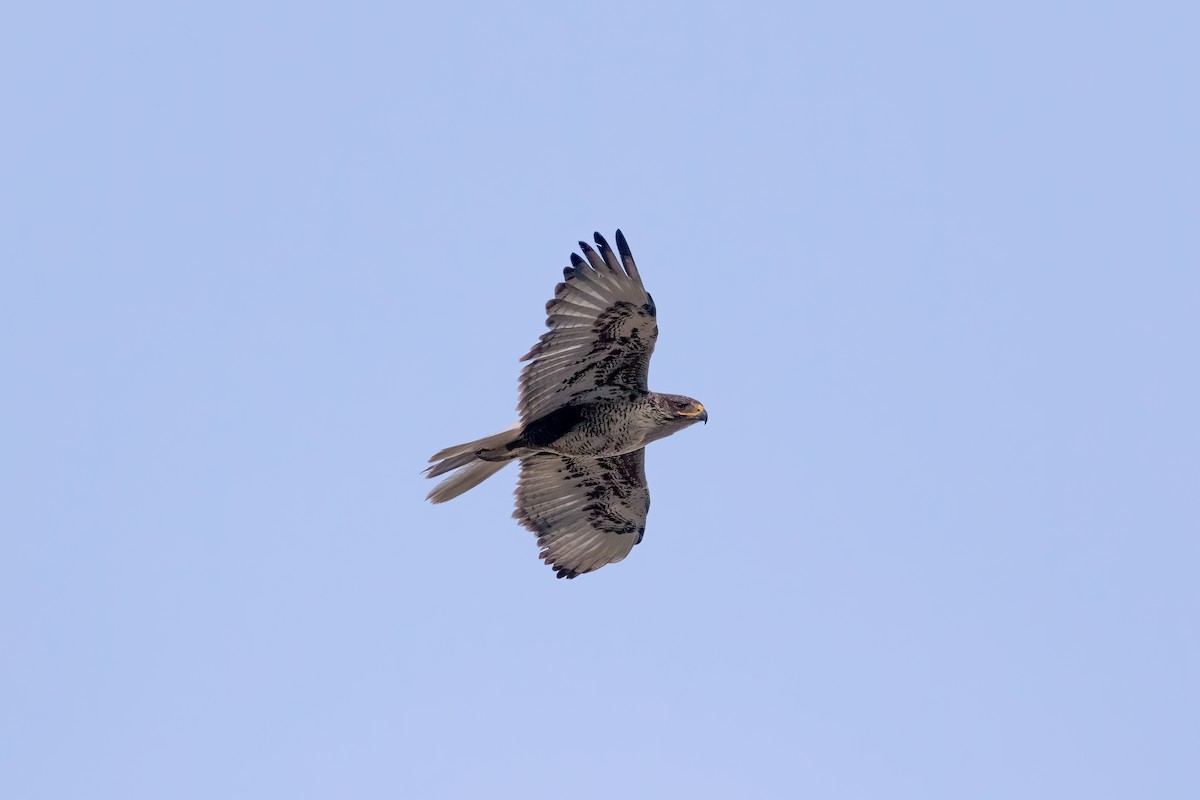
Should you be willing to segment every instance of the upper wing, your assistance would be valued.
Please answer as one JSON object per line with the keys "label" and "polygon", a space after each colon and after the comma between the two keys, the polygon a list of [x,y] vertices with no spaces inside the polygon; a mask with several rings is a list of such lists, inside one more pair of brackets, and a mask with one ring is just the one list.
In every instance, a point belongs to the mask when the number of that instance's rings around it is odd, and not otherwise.
{"label": "upper wing", "polygon": [[648,366],[658,332],[654,301],[644,287],[624,236],[618,229],[616,237],[620,261],[600,234],[593,234],[600,254],[583,242],[579,242],[587,261],[572,253],[572,266],[564,269],[565,282],[557,284],[554,298],[545,305],[549,330],[521,360],[529,362],[521,372],[518,409],[523,423],[528,423],[584,394],[594,394],[599,387],[646,389]]}
{"label": "upper wing", "polygon": [[516,493],[516,509],[513,515],[524,526],[537,534],[541,558],[556,571],[559,578],[571,578],[623,559],[642,538],[650,501],[644,468],[643,449],[619,456],[595,459],[574,459],[553,454],[538,454],[521,459],[521,473]]}

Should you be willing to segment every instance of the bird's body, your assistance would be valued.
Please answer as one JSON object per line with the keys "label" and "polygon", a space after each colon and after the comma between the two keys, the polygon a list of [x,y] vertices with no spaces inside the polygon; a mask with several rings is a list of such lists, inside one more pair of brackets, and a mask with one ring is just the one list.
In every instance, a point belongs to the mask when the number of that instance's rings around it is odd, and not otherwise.
{"label": "bird's body", "polygon": [[623,455],[640,449],[667,432],[653,423],[652,408],[655,401],[649,392],[643,393],[630,393],[630,399],[625,402],[603,400],[564,406],[525,426],[516,446],[539,452],[547,452],[567,456],[590,457]]}
{"label": "bird's body", "polygon": [[580,241],[587,262],[575,254],[546,309],[548,331],[522,360],[529,362],[521,373],[520,422],[502,433],[443,450],[432,457],[428,478],[459,470],[435,487],[428,499],[438,504],[474,487],[515,459],[522,463],[514,517],[537,534],[543,558],[562,577],[573,577],[624,558],[643,535],[649,504],[644,468],[644,446],[708,417],[703,405],[687,397],[649,392],[647,385],[648,362],[658,333],[655,304],[643,285],[623,234],[616,232],[620,261],[600,234],[594,234],[599,253]]}

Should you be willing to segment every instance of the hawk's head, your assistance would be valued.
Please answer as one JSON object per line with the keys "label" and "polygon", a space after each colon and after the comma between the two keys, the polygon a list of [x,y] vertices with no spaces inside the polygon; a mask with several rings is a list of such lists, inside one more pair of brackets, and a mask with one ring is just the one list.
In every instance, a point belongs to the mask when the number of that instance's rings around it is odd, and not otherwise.
{"label": "hawk's head", "polygon": [[664,394],[656,394],[656,411],[660,420],[665,425],[669,425],[673,431],[701,421],[707,423],[708,415],[702,403],[692,398],[680,395]]}

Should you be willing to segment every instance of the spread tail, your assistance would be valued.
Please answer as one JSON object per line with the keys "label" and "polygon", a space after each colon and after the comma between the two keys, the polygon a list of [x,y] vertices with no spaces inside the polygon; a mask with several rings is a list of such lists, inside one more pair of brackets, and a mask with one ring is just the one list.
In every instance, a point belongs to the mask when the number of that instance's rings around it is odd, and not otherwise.
{"label": "spread tail", "polygon": [[432,478],[457,469],[457,473],[442,481],[426,496],[432,503],[441,503],[452,499],[473,488],[502,469],[517,453],[508,454],[506,447],[520,436],[522,426],[519,424],[503,432],[471,442],[443,449],[430,459],[432,465],[425,470],[427,477]]}

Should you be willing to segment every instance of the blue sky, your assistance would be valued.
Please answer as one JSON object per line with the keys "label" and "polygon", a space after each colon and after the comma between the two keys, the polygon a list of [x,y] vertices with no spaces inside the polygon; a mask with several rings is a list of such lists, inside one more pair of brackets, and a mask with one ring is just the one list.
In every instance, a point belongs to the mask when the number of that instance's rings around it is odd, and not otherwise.
{"label": "blue sky", "polygon": [[[0,29],[0,204],[1,322],[0,795],[15,798],[507,797],[1190,798],[1200,795],[1199,383],[1200,209],[1197,13],[1185,4],[597,4],[224,4],[50,3],[11,9]],[[701,398],[712,420],[651,447],[647,465],[653,500],[645,541],[624,562],[571,582],[555,580],[511,515],[512,469],[444,507],[425,504],[424,460],[438,448],[500,430],[515,419],[517,360],[542,331],[542,309],[577,239],[623,228],[660,310],[651,387]]]}

